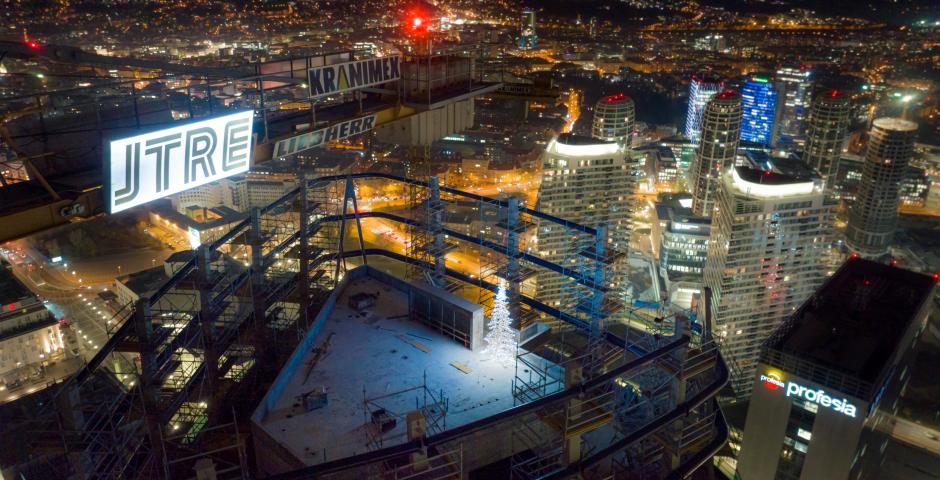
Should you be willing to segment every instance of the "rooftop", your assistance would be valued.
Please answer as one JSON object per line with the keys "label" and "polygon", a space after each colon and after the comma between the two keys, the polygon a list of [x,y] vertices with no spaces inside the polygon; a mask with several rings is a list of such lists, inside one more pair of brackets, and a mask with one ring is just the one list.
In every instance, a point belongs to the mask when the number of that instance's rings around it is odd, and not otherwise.
{"label": "rooftop", "polygon": [[744,154],[751,167],[776,174],[782,174],[796,179],[809,180],[820,178],[818,172],[812,168],[801,159],[794,155],[789,155],[785,157],[772,156],[767,152],[763,150],[746,150]]}
{"label": "rooftop", "polygon": [[875,119],[873,125],[878,128],[895,131],[916,131],[918,127],[917,123],[899,118],[887,117]]}
{"label": "rooftop", "polygon": [[722,80],[720,76],[714,73],[708,72],[698,72],[691,76],[692,80],[697,81],[704,83],[723,84]]}
{"label": "rooftop", "polygon": [[119,277],[115,279],[140,297],[146,297],[157,290],[160,287],[167,282],[168,278],[165,273],[164,266],[160,265],[152,268]]}
{"label": "rooftop", "polygon": [[726,89],[716,95],[715,98],[719,100],[736,100],[740,98],[740,94],[734,90]]}
{"label": "rooftop", "polygon": [[623,103],[632,102],[632,99],[621,92],[613,95],[606,96],[601,100],[600,104],[608,104]]}
{"label": "rooftop", "polygon": [[32,293],[13,275],[11,265],[4,260],[0,260],[0,305],[8,305],[16,303],[26,298],[32,297]]}
{"label": "rooftop", "polygon": [[[498,365],[479,349],[474,351],[409,318],[408,294],[375,276],[352,278],[345,287],[340,285],[334,293],[337,302],[331,311],[324,309],[310,335],[314,335],[312,343],[304,339],[252,419],[272,439],[307,466],[367,452],[375,447],[374,438],[378,433],[371,414],[380,408],[398,421],[381,435],[383,448],[407,441],[404,416],[415,409],[427,393],[437,400],[446,397],[446,415],[436,423],[439,432],[493,415],[513,406],[511,387],[515,369]],[[326,405],[309,411],[304,405],[305,395],[324,390],[327,396]],[[375,301],[363,303],[357,311],[349,305],[350,298],[366,292]],[[428,434],[432,434],[432,418],[427,418]],[[442,413],[438,407],[431,415]]]}
{"label": "rooftop", "polygon": [[738,166],[731,169],[731,181],[736,189],[741,193],[752,197],[765,198],[778,198],[811,194],[818,189],[817,184],[813,179],[801,178],[783,173],[776,173],[771,170],[765,170],[744,166]]}
{"label": "rooftop", "polygon": [[554,141],[550,142],[545,151],[551,154],[556,154],[575,157],[604,157],[612,155],[623,155],[624,150],[620,145],[615,142],[609,142],[591,137],[572,134],[561,134]]}
{"label": "rooftop", "polygon": [[562,144],[576,146],[598,145],[615,144],[615,142],[610,142],[598,139],[593,137],[580,135],[569,133],[558,135],[557,142]]}
{"label": "rooftop", "polygon": [[806,302],[787,323],[783,335],[772,337],[766,347],[852,375],[864,381],[874,382],[888,365],[898,344],[910,327],[923,302],[928,301],[937,282],[934,277],[862,259],[858,258],[846,262],[812,299]]}

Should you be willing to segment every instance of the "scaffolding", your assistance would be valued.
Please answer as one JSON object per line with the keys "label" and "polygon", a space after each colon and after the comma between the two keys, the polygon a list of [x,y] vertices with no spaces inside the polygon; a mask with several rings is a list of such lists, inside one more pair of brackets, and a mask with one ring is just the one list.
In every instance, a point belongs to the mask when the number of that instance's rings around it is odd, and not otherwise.
{"label": "scaffolding", "polygon": [[[519,305],[546,320],[529,319],[524,327],[512,387],[516,406],[512,411],[446,430],[447,399],[423,386],[399,394],[422,396],[414,408],[426,420],[425,432],[405,438],[372,437],[372,452],[341,461],[309,477],[337,475],[371,478],[463,478],[466,461],[465,444],[474,432],[504,428],[512,450],[511,470],[516,478],[566,478],[574,471],[631,472],[654,465],[661,474],[690,466],[722,439],[723,420],[712,399],[728,378],[711,338],[688,330],[688,321],[675,321],[671,332],[652,336],[642,345],[613,334],[605,320],[619,311],[607,283],[618,256],[604,249],[607,233],[558,219],[519,205],[517,201],[487,198],[440,185],[433,178],[425,182],[380,173],[303,179],[300,186],[269,206],[252,210],[249,217],[214,242],[171,258],[172,277],[147,298],[141,298],[116,321],[117,331],[86,368],[56,389],[36,412],[26,412],[3,433],[26,439],[5,453],[33,459],[18,468],[28,478],[70,475],[103,478],[147,477],[183,478],[210,462],[232,478],[244,475],[241,436],[230,442],[230,430],[239,428],[228,417],[246,418],[317,311],[322,294],[331,291],[351,261],[366,263],[382,258],[421,273],[420,279],[439,274],[467,298],[479,298],[480,290],[494,291],[505,281]],[[488,275],[477,275],[483,265],[465,265],[448,258],[444,250],[402,251],[364,243],[362,220],[378,218],[426,231],[429,245],[456,244],[461,252],[488,251]],[[357,182],[389,182],[422,191],[416,217],[402,216],[400,210],[361,211],[357,206]],[[545,259],[527,247],[526,233],[535,220],[564,226],[572,238],[564,265]],[[526,271],[550,272],[566,279],[564,300],[552,306],[525,292]],[[444,213],[455,203],[476,206],[486,227],[473,235],[445,221]],[[408,412],[387,409],[384,398],[363,396],[363,410],[369,415],[381,409],[397,420]]]}
{"label": "scaffolding", "polygon": [[[371,450],[377,450],[385,446],[402,443],[417,434],[412,429],[420,430],[420,435],[440,433],[446,429],[446,416],[448,412],[449,402],[443,391],[434,392],[427,385],[426,373],[424,374],[420,385],[377,396],[369,396],[364,385],[363,390],[363,400],[362,404],[365,429],[369,439],[367,445]],[[401,411],[399,406],[410,395],[414,400],[414,409]],[[419,418],[420,426],[412,426],[415,414]]]}

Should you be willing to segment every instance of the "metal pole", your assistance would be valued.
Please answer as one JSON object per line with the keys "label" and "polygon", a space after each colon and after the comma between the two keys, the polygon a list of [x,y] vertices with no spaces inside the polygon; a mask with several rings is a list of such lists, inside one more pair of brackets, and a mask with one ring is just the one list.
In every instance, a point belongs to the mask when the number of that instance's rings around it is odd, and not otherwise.
{"label": "metal pole", "polygon": [[446,278],[446,265],[442,207],[440,193],[439,180],[437,175],[429,178],[430,195],[428,202],[431,223],[430,228],[433,236],[434,254],[434,279],[441,287],[443,284],[443,279]]}
{"label": "metal pole", "polygon": [[264,140],[265,142],[269,139],[268,126],[268,119],[267,110],[265,104],[265,97],[263,85],[263,81],[259,78],[256,84],[259,91],[260,101],[260,109],[262,113],[263,120],[264,134]]}
{"label": "metal pole", "polygon": [[519,323],[519,283],[521,282],[518,257],[519,251],[519,199],[513,195],[508,198],[507,221],[507,248],[506,255],[508,263],[507,268],[508,297],[510,308],[512,310],[514,321]]}
{"label": "metal pole", "polygon": [[250,228],[248,232],[248,240],[251,248],[250,287],[253,312],[253,337],[256,359],[261,363],[266,363],[269,354],[274,353],[271,349],[266,347],[265,336],[266,310],[265,299],[265,286],[264,269],[262,253],[262,246],[264,239],[261,227],[261,214],[259,208],[252,208],[250,214]]}
{"label": "metal pole", "polygon": [[208,107],[210,116],[213,112],[212,99],[211,86],[209,82],[209,78],[205,76]]}
{"label": "metal pole", "polygon": [[353,182],[352,177],[347,177],[346,196],[353,201],[354,215],[356,221],[358,238],[362,261],[364,265],[368,265],[367,257],[365,253],[364,242],[362,232],[361,219],[358,210],[358,204]]}
{"label": "metal pole", "polygon": [[[344,191],[343,203],[340,217],[340,227],[336,260],[334,278],[334,282],[338,282],[341,262],[345,267],[345,258],[343,257],[346,220],[345,217],[348,207],[348,193]],[[349,179],[347,176],[347,183]]]}
{"label": "metal pole", "polygon": [[139,129],[141,125],[140,124],[140,117],[138,105],[138,101],[135,82],[131,82],[132,92],[132,96],[134,109],[135,121],[136,128]]}
{"label": "metal pole", "polygon": [[200,313],[200,324],[203,338],[206,374],[210,393],[216,391],[218,379],[218,367],[219,353],[215,344],[215,330],[216,316],[211,304],[212,298],[211,255],[212,251],[208,245],[201,245],[197,251],[198,285],[198,293]]}
{"label": "metal pole", "polygon": [[310,304],[309,285],[309,263],[310,259],[308,231],[309,212],[308,183],[306,172],[301,172],[300,205],[300,233],[299,258],[300,262],[299,269],[299,284],[298,289],[300,298],[299,302],[300,308],[300,323],[304,329],[309,328],[308,319],[308,312]]}
{"label": "metal pole", "polygon": [[[145,297],[139,299],[136,303],[133,320],[136,334],[140,348],[140,389],[144,406],[147,431],[152,449],[152,458],[165,460],[165,454],[162,433],[162,425],[159,420],[160,416],[159,405],[159,393],[160,385],[154,377],[155,371],[155,354],[152,336],[153,332],[152,316],[149,298]],[[160,470],[164,477],[168,477],[164,464],[164,470]]]}

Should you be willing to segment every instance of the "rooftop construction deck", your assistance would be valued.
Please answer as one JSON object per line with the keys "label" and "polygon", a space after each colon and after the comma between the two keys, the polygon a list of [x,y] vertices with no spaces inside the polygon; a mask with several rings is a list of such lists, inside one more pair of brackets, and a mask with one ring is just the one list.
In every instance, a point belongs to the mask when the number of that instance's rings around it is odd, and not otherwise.
{"label": "rooftop construction deck", "polygon": [[[303,357],[292,369],[290,361],[276,383],[285,382],[281,392],[272,390],[255,415],[255,420],[268,436],[306,465],[312,465],[407,441],[406,418],[409,412],[420,411],[425,419],[428,434],[436,433],[489,416],[513,406],[512,385],[515,367],[499,365],[480,348],[475,351],[427,326],[409,318],[409,292],[371,276],[362,276],[337,289],[335,307],[326,315],[318,317],[313,348],[305,348],[305,341],[294,355]],[[326,391],[326,405],[309,411],[311,394],[322,400],[320,393]],[[359,300],[359,309],[351,307]]]}

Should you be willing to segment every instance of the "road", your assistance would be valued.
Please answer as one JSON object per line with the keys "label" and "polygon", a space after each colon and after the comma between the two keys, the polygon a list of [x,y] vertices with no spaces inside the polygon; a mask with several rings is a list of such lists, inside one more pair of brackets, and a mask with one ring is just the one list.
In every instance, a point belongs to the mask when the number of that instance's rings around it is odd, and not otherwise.
{"label": "road", "polygon": [[[58,319],[66,319],[70,325],[61,327],[64,335],[74,335],[78,348],[77,356],[68,351],[49,358],[50,365],[44,368],[41,375],[31,377],[16,388],[0,389],[0,403],[11,401],[25,394],[31,393],[63,380],[94,356],[109,337],[108,331],[116,328],[120,319],[115,317],[114,308],[97,295],[113,283],[117,268],[111,276],[99,275],[89,278],[81,275],[69,265],[49,263],[24,240],[6,243],[0,252],[13,267],[12,272],[28,289],[41,298],[48,309]],[[39,371],[39,364],[25,368]],[[147,251],[137,255],[150,255]],[[146,265],[148,262],[135,262]]]}

